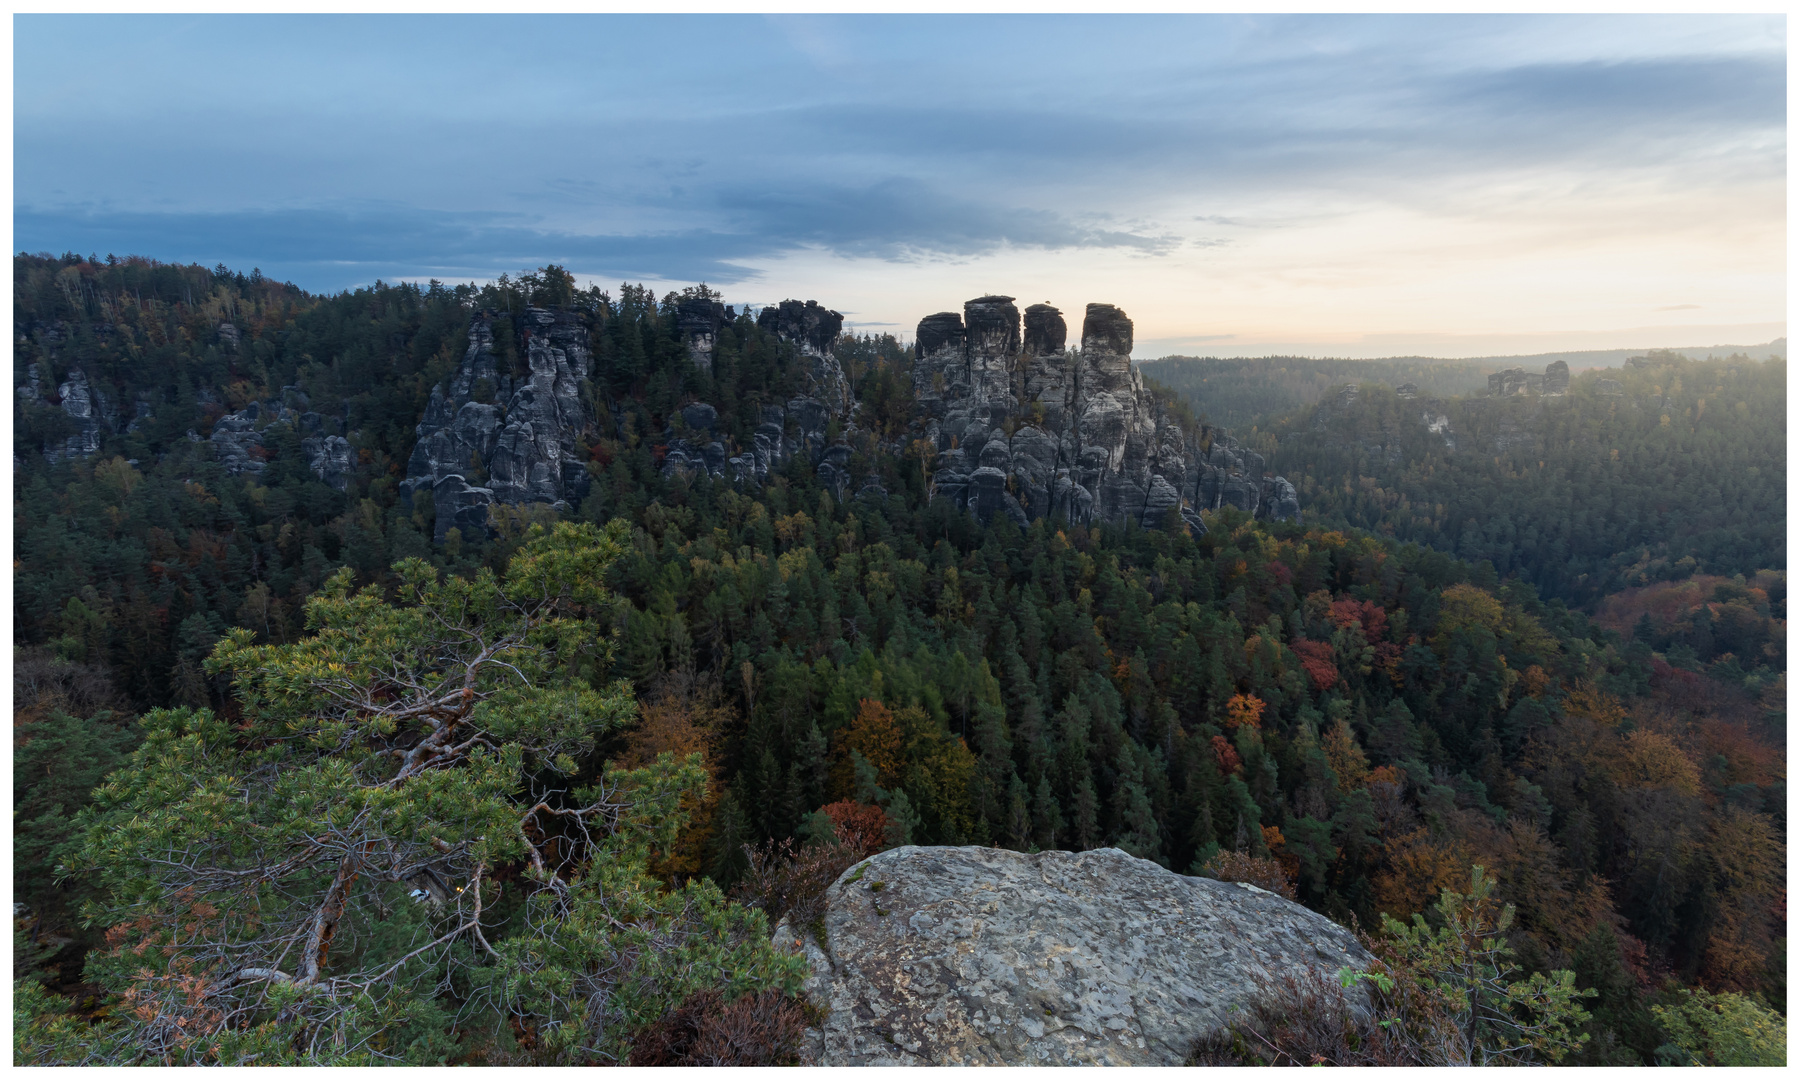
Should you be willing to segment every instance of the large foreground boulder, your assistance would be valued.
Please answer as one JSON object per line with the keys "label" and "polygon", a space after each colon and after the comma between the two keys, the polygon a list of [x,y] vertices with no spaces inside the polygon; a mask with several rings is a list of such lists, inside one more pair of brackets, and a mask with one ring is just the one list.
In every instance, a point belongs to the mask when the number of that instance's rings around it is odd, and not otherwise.
{"label": "large foreground boulder", "polygon": [[813,968],[807,991],[828,1016],[812,1036],[812,1059],[820,1065],[925,1064],[1182,1064],[1196,1039],[1215,1033],[1274,976],[1311,968],[1329,972],[1370,962],[1350,932],[1300,905],[1249,885],[1182,876],[1116,849],[1029,855],[986,847],[904,847],[881,853],[852,867],[828,890],[825,918],[809,927],[777,926],[776,943],[804,951]]}

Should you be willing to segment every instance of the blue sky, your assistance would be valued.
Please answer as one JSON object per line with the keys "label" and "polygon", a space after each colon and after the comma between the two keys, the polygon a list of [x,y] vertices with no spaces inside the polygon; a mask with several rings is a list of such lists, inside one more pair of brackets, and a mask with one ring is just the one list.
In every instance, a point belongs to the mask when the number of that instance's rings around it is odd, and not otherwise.
{"label": "blue sky", "polygon": [[740,303],[811,297],[850,314],[852,326],[909,333],[919,317],[989,291],[1079,310],[1086,301],[1118,302],[1138,320],[1139,357],[1171,352],[1475,353],[1766,340],[1785,331],[1785,21],[1779,16],[1725,17],[426,17],[16,16],[15,25],[15,248],[107,252],[252,267],[318,291],[402,278],[478,279],[554,261],[601,282],[712,283]]}

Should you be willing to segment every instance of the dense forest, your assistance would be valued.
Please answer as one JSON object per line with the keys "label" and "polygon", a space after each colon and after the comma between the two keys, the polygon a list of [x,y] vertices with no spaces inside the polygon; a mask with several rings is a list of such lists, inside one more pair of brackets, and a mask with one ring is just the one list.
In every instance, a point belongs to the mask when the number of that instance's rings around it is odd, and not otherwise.
{"label": "dense forest", "polygon": [[1248,437],[1295,484],[1312,519],[1363,528],[1494,565],[1499,575],[1527,580],[1543,594],[1588,609],[1606,594],[1699,573],[1747,578],[1785,568],[1785,359],[1736,357],[1698,361],[1659,351],[1620,368],[1575,375],[1566,396],[1402,398],[1390,387],[1367,385],[1281,419]]}
{"label": "dense forest", "polygon": [[1229,429],[1241,437],[1270,420],[1320,402],[1332,389],[1345,384],[1378,383],[1392,387],[1413,384],[1421,394],[1444,397],[1484,390],[1492,365],[1481,361],[1410,358],[1363,360],[1293,357],[1226,358],[1171,356],[1142,362],[1139,366],[1146,378],[1186,399],[1208,422]]}
{"label": "dense forest", "polygon": [[[659,467],[687,401],[715,402],[723,431],[747,442],[760,404],[797,392],[797,350],[738,311],[719,334],[710,373],[690,363],[677,325],[682,294],[580,289],[556,266],[483,286],[381,285],[326,298],[229,270],[68,256],[15,259],[15,384],[23,386],[15,431],[15,822],[16,970],[24,976],[34,1060],[607,1061],[712,981],[734,994],[793,993],[792,965],[766,952],[764,912],[738,904],[778,852],[827,842],[855,806],[881,844],[981,844],[1028,850],[1117,847],[1185,874],[1249,873],[1333,918],[1368,930],[1424,911],[1481,865],[1517,915],[1507,939],[1526,972],[1570,971],[1588,997],[1578,1064],[1684,1062],[1671,1013],[1688,987],[1785,1014],[1784,365],[1666,360],[1625,372],[1622,400],[1583,375],[1568,397],[1454,413],[1455,452],[1413,417],[1424,404],[1372,389],[1300,412],[1254,436],[1300,489],[1304,525],[1208,510],[1206,532],[976,519],[929,501],[929,463],[911,441],[911,352],[889,336],[838,342],[858,410],[851,450],[881,486],[836,499],[800,454],[758,490]],[[524,689],[485,675],[459,709],[510,708],[507,767],[526,791],[635,792],[645,812],[603,811],[614,840],[552,829],[507,852],[482,854],[493,817],[459,816],[448,780],[414,846],[467,830],[454,856],[507,882],[484,916],[478,874],[474,923],[495,944],[484,954],[455,941],[416,961],[398,951],[420,918],[463,919],[463,899],[394,906],[371,880],[329,963],[362,971],[418,965],[364,1011],[328,1014],[249,995],[238,1013],[183,1005],[180,989],[227,947],[192,935],[192,889],[220,888],[203,919],[234,908],[217,880],[146,870],[137,845],[192,843],[197,820],[292,831],[295,817],[239,817],[233,799],[195,804],[190,773],[242,792],[303,731],[305,774],[378,805],[388,780],[344,779],[334,761],[411,760],[403,726],[355,726],[408,700],[389,674],[352,708],[283,704],[336,669],[428,653],[416,610],[572,643]],[[563,521],[545,505],[501,509],[491,536],[433,546],[428,510],[398,496],[417,416],[462,355],[472,314],[496,314],[502,352],[527,304],[581,313],[594,357],[588,496]],[[296,428],[270,423],[260,474],[228,475],[205,437],[226,412],[293,392],[347,433],[357,467],[341,492],[309,471]],[[76,367],[123,418],[84,456],[54,391]],[[614,882],[662,936],[623,944],[569,881]],[[562,990],[602,974],[613,997],[605,1031],[579,1029]],[[518,607],[518,581],[568,580],[566,611]],[[591,720],[577,737],[530,695],[555,691]],[[466,796],[487,815],[517,812],[499,780]],[[735,953],[693,952],[693,926],[716,926]],[[570,931],[546,930],[543,904],[562,904]],[[137,960],[152,943],[171,959],[162,975]],[[465,748],[459,767],[479,776],[484,752]],[[357,621],[393,630],[358,643]]]}

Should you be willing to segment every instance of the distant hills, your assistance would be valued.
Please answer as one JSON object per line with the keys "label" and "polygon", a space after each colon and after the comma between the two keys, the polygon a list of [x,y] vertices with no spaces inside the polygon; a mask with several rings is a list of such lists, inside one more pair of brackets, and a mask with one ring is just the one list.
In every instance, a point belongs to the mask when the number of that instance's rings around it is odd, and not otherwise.
{"label": "distant hills", "polygon": [[[1246,431],[1272,415],[1315,404],[1332,387],[1348,383],[1415,384],[1423,396],[1447,397],[1485,390],[1489,373],[1512,367],[1540,370],[1560,359],[1574,371],[1621,366],[1628,357],[1645,354],[1649,349],[1612,349],[1454,359],[1412,356],[1371,359],[1343,359],[1278,356],[1251,358],[1168,356],[1137,364],[1145,377],[1184,396],[1213,424]],[[1786,359],[1786,337],[1758,345],[1718,345],[1667,350],[1697,360],[1742,354],[1761,361],[1772,355]]]}

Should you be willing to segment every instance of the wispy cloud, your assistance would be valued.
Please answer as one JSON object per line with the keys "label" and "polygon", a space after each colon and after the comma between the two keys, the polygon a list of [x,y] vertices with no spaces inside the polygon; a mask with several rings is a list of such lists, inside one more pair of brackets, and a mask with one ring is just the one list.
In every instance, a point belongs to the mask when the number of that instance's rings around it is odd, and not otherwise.
{"label": "wispy cloud", "polygon": [[[873,317],[908,325],[919,313],[884,307],[901,278],[928,272],[946,281],[996,260],[1028,274],[1115,275],[1120,296],[1166,289],[1169,311],[1200,311],[1191,299],[1242,282],[1240,301],[1285,313],[1340,303],[1322,290],[1414,274],[1435,289],[1466,271],[1415,254],[1462,228],[1442,251],[1462,268],[1496,258],[1494,236],[1557,235],[1561,222],[1596,222],[1584,243],[1617,247],[1609,263],[1645,273],[1644,244],[1685,251],[1699,206],[1741,215],[1731,242],[1785,228],[1784,209],[1759,194],[1786,175],[1786,25],[1781,18],[892,17],[870,18],[22,18],[15,25],[15,246],[253,265],[311,288],[335,288],[383,277],[468,279],[555,261],[592,276],[739,284],[811,260]],[[1609,305],[1642,312],[1642,296],[1690,295],[1718,319],[1763,319],[1721,306],[1718,289],[1694,281],[1632,280]],[[1654,208],[1626,222],[1617,192],[1654,193]],[[1557,299],[1559,326],[1591,319]],[[1504,281],[1547,281],[1512,264]]]}

